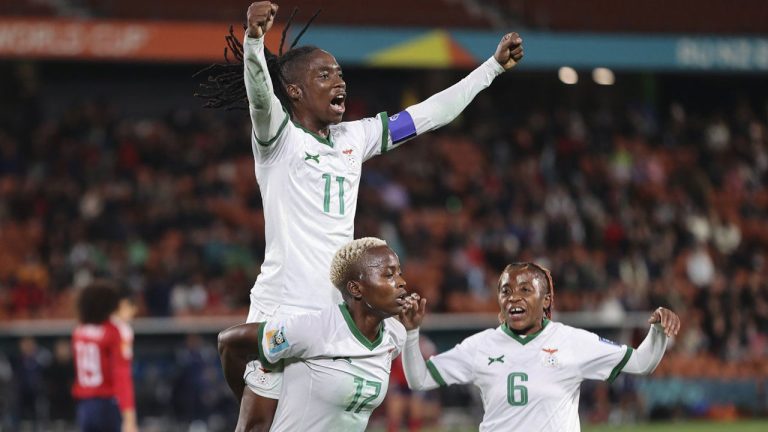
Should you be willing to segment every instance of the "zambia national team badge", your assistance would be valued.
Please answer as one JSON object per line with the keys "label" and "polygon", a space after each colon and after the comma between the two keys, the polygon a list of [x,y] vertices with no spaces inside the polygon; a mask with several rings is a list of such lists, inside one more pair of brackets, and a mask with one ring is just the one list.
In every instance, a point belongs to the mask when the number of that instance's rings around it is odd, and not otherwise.
{"label": "zambia national team badge", "polygon": [[544,354],[542,358],[544,366],[552,368],[557,368],[560,364],[559,360],[556,355],[559,349],[549,348],[543,348],[542,350]]}
{"label": "zambia national team badge", "polygon": [[354,167],[356,163],[356,159],[352,148],[349,148],[344,150],[343,149],[342,153],[346,162],[350,167]]}
{"label": "zambia national team badge", "polygon": [[268,343],[269,352],[273,354],[277,353],[287,348],[288,348],[289,344],[284,334],[284,327],[282,327],[278,330],[271,330],[267,332],[266,336]]}

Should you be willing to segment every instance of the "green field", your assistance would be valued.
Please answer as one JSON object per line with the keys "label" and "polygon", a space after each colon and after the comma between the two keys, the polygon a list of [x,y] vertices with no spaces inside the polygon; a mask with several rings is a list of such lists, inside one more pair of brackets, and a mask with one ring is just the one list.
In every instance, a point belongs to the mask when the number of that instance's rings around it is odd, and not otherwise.
{"label": "green field", "polygon": [[697,421],[693,422],[651,423],[631,426],[587,425],[582,426],[582,432],[604,432],[611,431],[634,432],[764,432],[768,431],[768,420],[762,421],[724,422],[709,422]]}
{"label": "green field", "polygon": [[[582,432],[606,432],[610,431],[627,432],[768,432],[768,420],[760,421],[725,422],[697,421],[670,422],[658,423],[647,423],[629,426],[591,425],[582,424]],[[477,428],[470,428],[462,427],[460,428],[424,428],[422,432],[476,432]],[[384,431],[384,428],[377,427],[373,427],[368,430],[374,432]]]}

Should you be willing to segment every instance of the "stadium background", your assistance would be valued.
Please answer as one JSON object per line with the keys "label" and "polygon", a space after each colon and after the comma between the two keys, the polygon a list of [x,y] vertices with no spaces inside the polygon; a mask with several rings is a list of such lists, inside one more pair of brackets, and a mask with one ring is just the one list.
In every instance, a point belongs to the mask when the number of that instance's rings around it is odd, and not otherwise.
{"label": "stadium background", "polygon": [[[496,80],[454,123],[366,164],[355,234],[385,237],[402,258],[410,287],[428,297],[432,311],[425,331],[440,351],[495,321],[494,281],[504,262],[533,259],[551,268],[557,288],[555,318],[635,345],[643,338],[647,311],[662,304],[681,314],[683,330],[652,377],[624,377],[612,385],[585,383],[580,407],[586,430],[605,430],[615,425],[647,425],[617,430],[685,430],[682,422],[666,428],[655,421],[697,419],[691,430],[765,430],[768,407],[768,265],[766,261],[768,189],[768,5],[758,0],[727,2],[680,0],[635,2],[527,0],[449,0],[369,2],[316,1],[282,2],[278,27],[296,4],[301,22],[320,6],[323,14],[302,40],[333,52],[344,68],[350,94],[346,119],[401,109],[449,85],[493,51],[500,35],[509,29],[522,33],[527,54],[520,67]],[[244,320],[251,286],[263,255],[263,222],[249,147],[249,120],[243,111],[211,112],[195,98],[192,74],[210,62],[220,61],[228,25],[243,23],[247,1],[18,0],[0,6],[0,430],[69,430],[74,413],[68,391],[72,373],[67,337],[72,324],[74,292],[95,276],[110,276],[134,289],[140,300],[134,371],[141,430],[231,430],[237,409],[221,378],[215,346],[216,331]],[[431,430],[471,430],[481,412],[477,395],[469,388],[454,388],[432,396],[440,401],[440,423]],[[384,427],[384,404],[372,418],[371,429]],[[273,30],[267,44],[275,48],[279,32]]]}

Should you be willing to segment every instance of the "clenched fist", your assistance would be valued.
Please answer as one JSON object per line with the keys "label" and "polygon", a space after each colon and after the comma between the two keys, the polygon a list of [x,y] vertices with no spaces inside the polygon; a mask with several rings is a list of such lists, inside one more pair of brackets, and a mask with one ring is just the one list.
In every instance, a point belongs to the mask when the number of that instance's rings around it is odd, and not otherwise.
{"label": "clenched fist", "polygon": [[494,57],[505,70],[508,70],[514,67],[523,57],[523,51],[522,40],[518,33],[512,32],[503,36],[497,47]]}
{"label": "clenched fist", "polygon": [[247,12],[247,36],[255,38],[260,38],[271,28],[274,22],[274,18],[278,9],[278,5],[268,1],[261,1],[259,2],[255,2],[250,5]]}

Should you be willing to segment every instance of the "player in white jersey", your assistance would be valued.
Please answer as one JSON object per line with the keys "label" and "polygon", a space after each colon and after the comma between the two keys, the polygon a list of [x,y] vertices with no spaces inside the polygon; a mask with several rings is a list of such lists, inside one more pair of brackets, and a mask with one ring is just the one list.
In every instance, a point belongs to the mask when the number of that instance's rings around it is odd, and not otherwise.
{"label": "player in white jersey", "polygon": [[314,312],[268,320],[263,323],[242,324],[223,331],[219,336],[219,345],[225,376],[236,395],[242,386],[242,374],[249,356],[257,352],[263,367],[275,368],[277,362],[285,362],[282,388],[271,431],[364,431],[371,413],[383,400],[387,390],[392,359],[401,353],[407,331],[394,315],[407,315],[412,304],[407,300],[406,283],[402,276],[397,255],[379,238],[363,238],[348,243],[336,253],[330,266],[331,280],[345,299],[343,303]]}
{"label": "player in white jersey", "polygon": [[499,280],[498,295],[502,325],[495,329],[489,329],[469,337],[452,349],[433,357],[425,363],[421,356],[418,345],[418,327],[424,315],[425,299],[411,301],[414,309],[402,320],[408,331],[403,363],[409,386],[414,389],[428,389],[454,384],[473,384],[480,388],[484,409],[484,416],[479,428],[483,431],[530,431],[575,432],[580,430],[578,407],[581,382],[587,379],[613,381],[619,373],[650,374],[660,362],[666,347],[667,338],[677,334],[680,326],[679,316],[667,309],[657,308],[649,319],[651,327],[647,336],[637,349],[617,344],[590,332],[549,320],[553,297],[553,283],[548,271],[534,263],[516,263],[506,267]]}
{"label": "player in white jersey", "polygon": [[[329,285],[325,276],[334,251],[352,239],[362,162],[395,148],[406,140],[449,123],[497,76],[516,65],[523,55],[522,41],[516,32],[502,37],[494,55],[458,83],[420,103],[391,116],[383,112],[373,117],[351,122],[341,122],[345,110],[346,88],[341,69],[332,54],[315,47],[298,47],[276,58],[264,47],[264,35],[272,26],[278,6],[268,1],[252,3],[248,10],[247,32],[242,48],[232,34],[228,39],[229,46],[243,57],[245,91],[253,127],[252,142],[256,173],[264,208],[266,251],[260,274],[251,291],[251,306],[247,322],[254,322],[323,308],[339,301],[338,292]],[[247,386],[241,398],[238,430],[250,430],[256,424],[269,421],[280,393],[280,373],[265,375],[254,360],[246,372]],[[243,82],[232,81],[238,76],[232,72],[210,79],[209,107],[240,101]]]}

